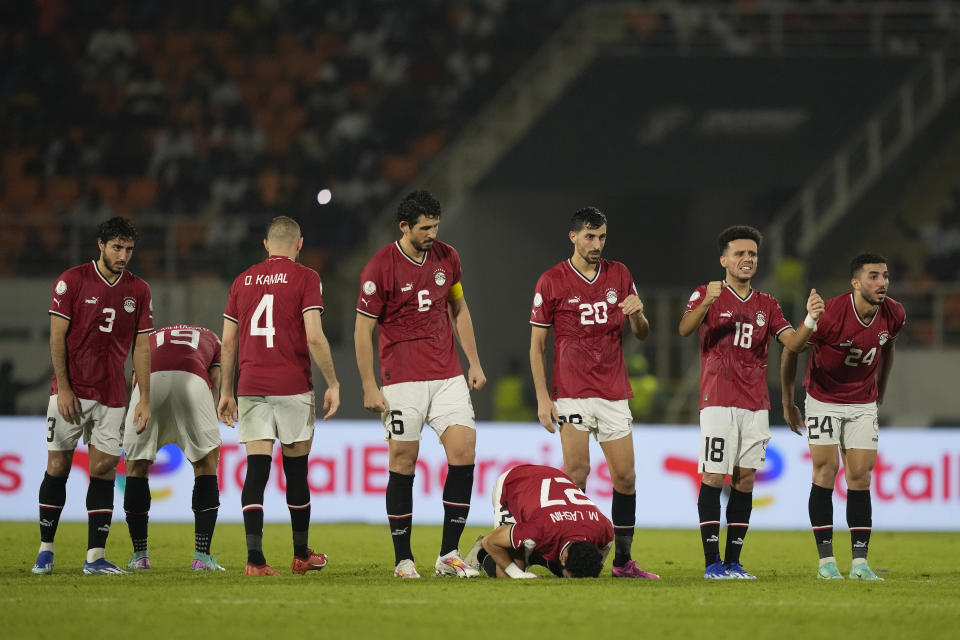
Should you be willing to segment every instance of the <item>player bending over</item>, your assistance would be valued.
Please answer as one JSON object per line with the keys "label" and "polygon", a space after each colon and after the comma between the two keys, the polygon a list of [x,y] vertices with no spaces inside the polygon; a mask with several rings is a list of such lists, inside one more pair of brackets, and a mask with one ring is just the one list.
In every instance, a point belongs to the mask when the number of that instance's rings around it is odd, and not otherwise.
{"label": "player bending over", "polygon": [[[150,377],[152,418],[149,424],[134,425],[132,410],[127,413],[124,437],[127,476],[124,497],[124,507],[134,552],[127,568],[143,571],[151,568],[148,546],[148,517],[151,501],[148,475],[159,449],[168,444],[174,444],[181,449],[193,466],[195,478],[192,498],[195,526],[195,551],[191,570],[224,570],[210,554],[211,541],[219,509],[219,489],[216,475],[221,441],[215,407],[219,397],[221,343],[215,333],[203,327],[187,325],[171,325],[150,333],[151,373]],[[139,384],[135,384],[129,406],[135,407],[140,398]]]}
{"label": "player bending over", "polygon": [[548,466],[522,465],[503,473],[495,484],[492,496],[495,528],[492,532],[479,538],[465,560],[476,568],[481,568],[491,577],[521,579],[538,577],[527,569],[534,564],[545,566],[558,577],[578,578],[599,577],[606,557],[613,545],[614,533],[613,525],[564,472]]}

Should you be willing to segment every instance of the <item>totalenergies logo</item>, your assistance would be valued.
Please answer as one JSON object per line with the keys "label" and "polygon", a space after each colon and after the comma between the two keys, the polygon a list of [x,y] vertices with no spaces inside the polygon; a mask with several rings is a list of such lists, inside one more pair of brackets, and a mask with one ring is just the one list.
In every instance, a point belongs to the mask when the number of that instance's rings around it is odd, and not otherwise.
{"label": "totalenergies logo", "polygon": [[[149,476],[151,480],[151,498],[155,500],[162,500],[171,498],[173,494],[173,489],[162,484],[164,476],[172,476],[183,465],[184,456],[180,449],[171,443],[158,450],[155,462],[151,465]],[[79,447],[74,451],[73,464],[74,469],[80,468],[89,476],[89,453],[85,447]],[[125,490],[126,484],[126,469],[125,460],[122,456],[117,468],[116,487],[122,494]]]}
{"label": "totalenergies logo", "polygon": [[[702,474],[699,469],[698,459],[678,456],[666,456],[663,461],[663,469],[669,473],[679,474],[689,479],[695,494],[699,494],[702,478]],[[773,482],[783,474],[785,470],[784,456],[775,446],[767,446],[765,468],[756,472],[755,479],[755,492],[765,484]],[[776,498],[772,495],[755,495],[753,499],[753,505],[757,507],[763,507],[772,505]],[[729,484],[729,479],[725,477],[725,484]]]}

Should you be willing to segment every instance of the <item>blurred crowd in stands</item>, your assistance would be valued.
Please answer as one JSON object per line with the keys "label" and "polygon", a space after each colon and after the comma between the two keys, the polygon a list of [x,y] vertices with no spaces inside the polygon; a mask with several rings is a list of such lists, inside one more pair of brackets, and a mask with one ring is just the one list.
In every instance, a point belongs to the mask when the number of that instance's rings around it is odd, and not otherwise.
{"label": "blurred crowd in stands", "polygon": [[[94,223],[112,214],[130,215],[142,225],[157,224],[159,233],[144,234],[137,271],[149,277],[159,269],[167,232],[174,234],[177,253],[198,257],[190,271],[230,274],[236,248],[260,237],[262,221],[281,212],[301,220],[311,253],[303,259],[322,272],[326,260],[354,246],[373,216],[448,143],[531,51],[559,24],[568,1],[477,0],[396,2],[369,0],[229,0],[136,0],[36,0],[7,3],[0,9],[0,148],[0,223],[5,229],[0,246],[0,275],[25,272],[55,273],[70,263],[64,220]],[[315,194],[326,186],[336,194],[329,205],[319,208]]]}

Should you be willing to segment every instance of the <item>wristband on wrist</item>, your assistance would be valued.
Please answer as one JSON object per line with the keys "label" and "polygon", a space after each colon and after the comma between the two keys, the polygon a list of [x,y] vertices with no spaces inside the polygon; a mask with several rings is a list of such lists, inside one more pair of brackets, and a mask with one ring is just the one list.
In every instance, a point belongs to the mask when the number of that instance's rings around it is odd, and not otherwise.
{"label": "wristband on wrist", "polygon": [[524,571],[519,568],[515,563],[516,562],[512,562],[503,570],[509,577],[514,579],[522,577]]}
{"label": "wristband on wrist", "polygon": [[813,317],[808,313],[803,322],[804,326],[805,326],[813,331],[817,330],[817,321],[813,319]]}

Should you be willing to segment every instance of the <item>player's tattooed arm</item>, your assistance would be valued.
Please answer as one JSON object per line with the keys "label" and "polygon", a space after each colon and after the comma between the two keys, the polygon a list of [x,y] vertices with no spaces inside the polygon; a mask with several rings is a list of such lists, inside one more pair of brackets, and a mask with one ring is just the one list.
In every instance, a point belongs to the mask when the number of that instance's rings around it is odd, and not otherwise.
{"label": "player's tattooed arm", "polygon": [[795,388],[798,354],[785,348],[781,355],[781,367],[780,371],[782,392],[782,402],[785,420],[790,430],[801,436],[805,427],[803,415],[795,403]]}

